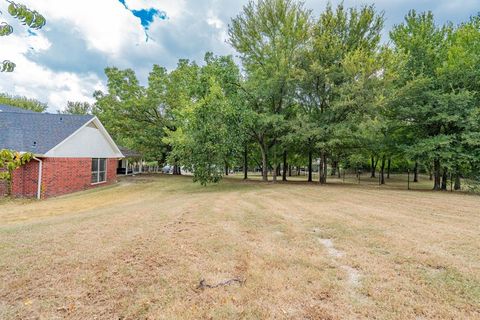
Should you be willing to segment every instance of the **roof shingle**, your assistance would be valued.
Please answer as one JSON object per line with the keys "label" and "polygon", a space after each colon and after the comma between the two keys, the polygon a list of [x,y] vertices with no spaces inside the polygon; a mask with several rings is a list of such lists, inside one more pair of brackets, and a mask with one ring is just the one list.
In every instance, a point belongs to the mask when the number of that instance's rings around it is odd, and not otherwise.
{"label": "roof shingle", "polygon": [[57,114],[39,113],[7,106],[0,105],[0,149],[8,149],[23,152],[31,152],[35,154],[44,154],[60,143],[80,128],[89,121],[95,117],[91,115],[73,115]]}
{"label": "roof shingle", "polygon": [[33,111],[24,109],[16,107],[5,105],[0,104],[0,112],[6,112],[23,113],[36,113]]}

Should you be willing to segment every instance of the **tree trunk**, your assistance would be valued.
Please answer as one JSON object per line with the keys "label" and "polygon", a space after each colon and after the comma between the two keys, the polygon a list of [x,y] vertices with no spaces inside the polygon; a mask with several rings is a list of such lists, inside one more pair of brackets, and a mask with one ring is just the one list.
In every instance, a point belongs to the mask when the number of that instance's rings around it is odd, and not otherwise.
{"label": "tree trunk", "polygon": [[388,159],[387,168],[387,179],[390,179],[391,165],[391,158]]}
{"label": "tree trunk", "polygon": [[225,163],[225,175],[228,176],[229,174],[229,170],[228,163]]}
{"label": "tree trunk", "polygon": [[266,148],[263,143],[261,145],[260,143],[260,148],[262,156],[262,181],[267,182],[268,180],[268,170],[267,153]]}
{"label": "tree trunk", "polygon": [[177,165],[175,163],[173,170],[173,175],[181,175],[181,168]]}
{"label": "tree trunk", "polygon": [[440,190],[441,188],[441,184],[440,186],[441,180],[441,174],[440,161],[439,159],[435,159],[434,162],[433,175],[434,173],[434,185],[433,190]]}
{"label": "tree trunk", "polygon": [[297,176],[300,176],[301,170],[301,169],[298,165],[296,168]]}
{"label": "tree trunk", "polygon": [[321,151],[320,159],[319,172],[319,183],[321,184],[325,184],[327,181],[327,167],[328,169],[326,153],[323,151]]}
{"label": "tree trunk", "polygon": [[291,177],[292,175],[292,165],[288,165],[288,176]]}
{"label": "tree trunk", "polygon": [[319,180],[318,180],[321,185],[322,183],[322,179],[323,163],[323,156],[322,158],[323,153],[320,154],[319,169]]}
{"label": "tree trunk", "polygon": [[243,167],[244,175],[244,180],[247,180],[248,178],[248,149],[246,145],[245,144],[244,155],[244,169]]}
{"label": "tree trunk", "polygon": [[419,182],[418,177],[418,163],[416,160],[414,168],[414,181],[412,182],[417,183]]}
{"label": "tree trunk", "polygon": [[324,165],[323,170],[324,181],[325,185],[327,183],[328,167],[327,155],[325,152],[323,155],[324,160],[323,158],[323,167]]}
{"label": "tree trunk", "polygon": [[288,151],[284,150],[283,157],[283,174],[282,179],[283,181],[287,181],[287,172],[288,168],[287,159],[287,152]]}
{"label": "tree trunk", "polygon": [[341,179],[341,169],[339,163],[337,165],[337,169],[338,179]]}
{"label": "tree trunk", "polygon": [[334,176],[332,177],[336,176],[338,164],[338,161],[333,161],[332,164],[332,169],[331,176]]}
{"label": "tree trunk", "polygon": [[441,189],[445,191],[447,190],[447,188],[448,172],[446,168],[444,168],[442,178]]}
{"label": "tree trunk", "polygon": [[278,171],[277,164],[275,163],[273,168],[272,169],[272,181],[275,183],[277,180],[277,175]]}
{"label": "tree trunk", "polygon": [[312,151],[309,151],[308,158],[308,182],[312,182],[313,180],[313,155]]}
{"label": "tree trunk", "polygon": [[374,156],[371,156],[371,178],[375,178],[376,176],[376,169],[378,162],[378,160],[376,161]]}
{"label": "tree trunk", "polygon": [[383,186],[385,183],[385,169],[386,157],[384,156],[382,157],[381,168],[381,182],[380,182]]}
{"label": "tree trunk", "polygon": [[460,176],[457,172],[455,176],[454,190],[459,191],[457,190],[461,190],[461,181]]}

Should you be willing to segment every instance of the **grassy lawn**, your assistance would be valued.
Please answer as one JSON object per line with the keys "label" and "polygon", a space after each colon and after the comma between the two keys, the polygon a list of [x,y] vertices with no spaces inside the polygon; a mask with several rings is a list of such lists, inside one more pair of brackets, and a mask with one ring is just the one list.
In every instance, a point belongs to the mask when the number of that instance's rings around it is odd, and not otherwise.
{"label": "grassy lawn", "polygon": [[[205,187],[193,184],[189,177],[150,176],[125,179],[118,185],[45,201],[3,201],[0,205],[0,319],[204,319],[480,319],[480,197],[458,193],[439,193],[403,190],[403,182],[380,188],[373,182],[357,185],[343,185],[339,182],[326,186],[310,185],[300,182],[273,185],[229,179],[218,185]],[[228,285],[208,288],[231,279],[238,279]]]}

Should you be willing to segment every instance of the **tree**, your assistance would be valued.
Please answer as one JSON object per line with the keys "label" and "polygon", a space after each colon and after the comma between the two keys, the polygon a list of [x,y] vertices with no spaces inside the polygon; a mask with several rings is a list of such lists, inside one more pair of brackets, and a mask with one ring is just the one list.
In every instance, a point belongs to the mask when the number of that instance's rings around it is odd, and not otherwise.
{"label": "tree", "polygon": [[4,150],[0,150],[0,181],[5,180],[7,183],[7,191],[8,195],[11,195],[12,191],[13,172],[20,167],[28,162],[33,158],[33,154],[29,153],[22,153],[10,150],[2,149]]}
{"label": "tree", "polygon": [[166,128],[167,137],[163,140],[172,148],[169,157],[171,163],[180,164],[193,172],[195,181],[205,184],[219,181],[224,173],[228,175],[228,168],[236,163],[244,154],[245,141],[242,126],[244,122],[241,101],[238,95],[238,86],[240,79],[239,69],[231,56],[215,56],[209,52],[205,56],[205,65],[201,67],[181,60],[176,70],[170,72],[170,80],[167,107],[170,120],[170,126]]}
{"label": "tree", "polygon": [[[165,119],[166,117],[165,132],[167,136],[177,131],[182,124],[182,112],[196,101],[198,101],[200,89],[199,80],[199,66],[194,62],[184,59],[180,59],[175,70],[171,71],[168,75],[168,80],[166,85],[165,106]],[[174,174],[181,174],[180,166],[182,165],[181,153],[174,152],[176,147],[172,144],[174,140],[164,139],[163,142],[167,144],[169,151],[168,161],[174,165]]]}
{"label": "tree", "polygon": [[295,89],[295,75],[297,68],[298,56],[308,39],[310,11],[305,9],[303,4],[290,0],[261,0],[257,2],[250,1],[243,9],[242,13],[233,19],[229,28],[230,43],[240,54],[246,73],[246,80],[242,87],[247,104],[248,131],[250,135],[258,144],[262,157],[262,181],[268,181],[268,157],[272,149],[274,180],[276,176],[277,158],[277,152],[283,152],[283,150],[277,150],[276,145],[287,128],[285,115],[287,111],[293,104],[293,93]]}
{"label": "tree", "polygon": [[93,106],[90,103],[86,102],[76,102],[68,101],[65,109],[60,111],[60,113],[65,114],[69,114],[84,115],[91,114],[93,110],[92,111]]}
{"label": "tree", "polygon": [[114,139],[121,145],[137,150],[143,153],[147,159],[163,163],[166,157],[165,146],[162,141],[164,134],[164,125],[163,106],[160,92],[154,96],[155,88],[160,90],[162,81],[164,81],[164,70],[155,65],[149,77],[149,88],[141,87],[132,69],[122,70],[116,68],[109,68],[105,70],[108,80],[108,92],[104,93],[100,91],[95,92],[96,102],[92,112],[100,119]]}
{"label": "tree", "polygon": [[[319,182],[326,183],[327,175],[327,155],[340,154],[349,146],[348,137],[344,135],[349,131],[348,127],[355,119],[354,114],[364,110],[364,103],[371,104],[373,97],[368,90],[370,80],[375,82],[375,75],[379,70],[374,68],[362,69],[356,67],[355,60],[361,66],[371,62],[379,49],[380,35],[383,25],[383,15],[376,12],[373,6],[365,6],[359,9],[345,9],[341,4],[334,10],[329,4],[313,26],[311,37],[308,48],[302,58],[302,75],[300,84],[301,93],[300,98],[305,112],[315,128],[311,130],[308,138],[317,148],[321,160]],[[358,92],[352,91],[353,85]]]}
{"label": "tree", "polygon": [[449,38],[446,59],[438,71],[441,90],[448,96],[452,98],[449,105],[450,117],[456,117],[449,123],[448,130],[452,140],[453,155],[450,160],[449,168],[452,176],[455,180],[455,190],[461,189],[460,180],[461,176],[475,175],[479,173],[480,153],[480,94],[480,15],[472,17],[466,22],[461,24],[454,29]]}
{"label": "tree", "polygon": [[6,94],[1,94],[0,92],[0,104],[2,104],[16,107],[37,112],[44,112],[48,108],[47,104],[34,99],[30,99],[26,97],[17,96],[13,96]]}
{"label": "tree", "polygon": [[[17,19],[21,23],[29,28],[37,30],[42,28],[46,24],[46,20],[41,14],[34,10],[31,10],[24,5],[15,3],[15,2],[7,0],[8,4],[8,12],[12,17]],[[0,72],[13,72],[17,64],[9,60],[4,60],[0,64]],[[13,33],[14,30],[12,26],[6,22],[0,22],[0,36],[7,36]]]}
{"label": "tree", "polygon": [[223,175],[225,162],[229,157],[235,147],[236,136],[230,124],[235,115],[234,110],[225,95],[221,87],[213,76],[209,81],[209,87],[205,93],[205,96],[197,102],[186,108],[181,110],[181,114],[182,122],[179,126],[176,131],[172,131],[165,140],[173,146],[173,154],[182,159],[182,165],[194,173],[194,181],[198,181],[203,185],[210,183],[218,182]]}
{"label": "tree", "polygon": [[434,183],[434,190],[445,190],[447,186],[448,173],[458,174],[461,170],[468,170],[469,163],[476,163],[475,150],[478,150],[478,127],[475,121],[478,110],[478,65],[479,57],[478,52],[479,26],[477,18],[472,18],[470,22],[456,28],[451,25],[437,26],[430,12],[418,14],[414,11],[410,11],[403,24],[396,26],[390,34],[398,54],[402,56],[404,61],[398,82],[398,88],[391,104],[396,117],[414,137],[408,149],[409,156],[427,163],[433,163]]}

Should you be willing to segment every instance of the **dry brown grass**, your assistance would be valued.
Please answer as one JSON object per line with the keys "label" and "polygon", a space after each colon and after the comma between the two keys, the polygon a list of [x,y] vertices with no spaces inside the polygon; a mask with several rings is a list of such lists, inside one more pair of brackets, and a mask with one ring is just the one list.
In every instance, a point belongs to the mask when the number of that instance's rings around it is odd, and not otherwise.
{"label": "dry brown grass", "polygon": [[[202,187],[192,184],[188,177],[133,177],[115,186],[45,201],[11,201],[0,204],[0,319],[334,319],[480,319],[480,197],[459,194],[407,191],[367,186],[284,184],[275,185],[227,180],[216,186]],[[211,285],[233,278],[245,280],[243,286],[237,282],[225,287],[197,289],[200,279]]]}

